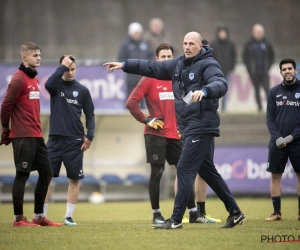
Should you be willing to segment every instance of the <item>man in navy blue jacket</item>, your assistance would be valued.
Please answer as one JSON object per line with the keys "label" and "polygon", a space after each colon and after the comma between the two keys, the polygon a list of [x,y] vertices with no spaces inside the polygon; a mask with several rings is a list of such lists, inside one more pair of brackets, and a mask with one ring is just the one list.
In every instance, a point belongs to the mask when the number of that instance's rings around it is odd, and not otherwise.
{"label": "man in navy blue jacket", "polygon": [[267,111],[267,126],[271,136],[269,144],[268,166],[267,171],[271,172],[270,190],[274,212],[264,221],[274,221],[282,219],[281,210],[281,178],[288,160],[289,158],[298,179],[297,194],[298,192],[298,220],[300,220],[300,149],[299,151],[300,143],[300,81],[296,77],[297,70],[296,67],[296,62],[292,59],[288,58],[282,60],[279,65],[283,81],[278,85],[271,89],[268,96]]}
{"label": "man in navy blue jacket", "polygon": [[[128,37],[122,41],[119,50],[117,57],[117,60],[121,61],[125,61],[127,59],[133,59],[131,58],[140,59],[144,59],[151,60],[154,56],[154,52],[150,45],[143,39],[143,28],[141,24],[136,22],[132,22],[128,27]],[[137,75],[128,74],[126,75],[127,91],[127,99],[132,91],[139,81],[140,81],[141,77]],[[145,109],[145,103],[141,101],[141,107]]]}
{"label": "man in navy blue jacket", "polygon": [[[67,199],[67,205],[64,224],[70,226],[74,226],[78,225],[73,220],[72,216],[76,205],[79,193],[79,180],[84,178],[83,165],[83,154],[90,146],[94,136],[95,125],[94,110],[93,103],[89,89],[75,80],[76,68],[75,57],[70,55],[65,55],[60,58],[60,65],[45,83],[45,87],[50,94],[51,98],[50,130],[47,144],[51,166],[53,170],[53,177],[59,177],[62,162],[64,163],[69,181],[69,185]],[[84,127],[81,121],[82,111],[85,115],[87,132],[85,135]],[[44,212],[47,213],[50,190],[49,190],[45,201]]]}
{"label": "man in navy blue jacket", "polygon": [[183,136],[184,140],[184,145],[180,159],[177,167],[178,187],[172,216],[162,224],[154,226],[158,228],[171,229],[182,228],[182,219],[186,206],[188,196],[193,188],[194,181],[197,173],[198,172],[202,178],[214,191],[223,202],[229,214],[227,221],[223,228],[230,228],[245,221],[245,216],[240,210],[226,183],[217,171],[213,162],[214,146],[214,137],[219,136],[219,128],[220,120],[218,112],[218,99],[225,95],[227,91],[227,85],[222,72],[218,63],[212,56],[212,49],[208,47],[202,47],[202,39],[200,34],[196,32],[189,32],[184,38],[183,45],[184,55],[171,60],[159,61],[152,61],[132,59],[121,63],[115,62],[110,62],[103,64],[108,66],[108,71],[111,72],[116,69],[123,69],[126,73],[138,74],[162,80],[172,80],[175,103],[175,108],[180,132]]}
{"label": "man in navy blue jacket", "polygon": [[245,65],[249,74],[251,81],[254,87],[255,95],[256,102],[258,107],[258,111],[261,112],[263,107],[261,101],[260,88],[263,87],[266,96],[268,95],[270,82],[269,75],[269,71],[271,67],[274,62],[275,57],[273,48],[271,44],[265,37],[265,31],[264,27],[260,24],[254,24],[252,31],[252,36],[247,42],[244,48],[242,57]]}

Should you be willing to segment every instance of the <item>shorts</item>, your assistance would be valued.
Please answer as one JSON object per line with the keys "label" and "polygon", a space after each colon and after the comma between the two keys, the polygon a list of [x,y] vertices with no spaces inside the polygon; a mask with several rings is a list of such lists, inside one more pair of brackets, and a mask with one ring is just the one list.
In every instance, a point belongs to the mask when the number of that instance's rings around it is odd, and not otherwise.
{"label": "shorts", "polygon": [[273,140],[271,140],[268,147],[269,148],[268,159],[268,165],[266,171],[273,173],[283,173],[288,160],[289,159],[292,165],[295,172],[300,173],[300,149],[299,151],[300,144],[300,140],[296,140],[292,142],[285,147],[281,149],[276,146],[276,142]]}
{"label": "shorts", "polygon": [[144,134],[145,140],[145,145],[146,151],[147,163],[154,164],[165,164],[166,159],[169,164],[170,165],[174,165],[176,166],[179,160],[181,153],[183,145],[183,144],[182,140],[177,139],[173,139],[161,137],[149,134]]}
{"label": "shorts", "polygon": [[12,145],[13,149],[15,166],[17,171],[30,173],[29,172],[45,168],[51,172],[51,168],[47,148],[45,142],[43,138],[29,137],[21,137],[17,138],[12,138]]}
{"label": "shorts", "polygon": [[49,155],[51,165],[53,172],[53,177],[59,177],[62,162],[66,168],[67,178],[74,180],[84,179],[84,173],[82,168],[83,166],[83,150],[81,150],[83,143],[83,139],[63,139],[49,138],[47,144]]}

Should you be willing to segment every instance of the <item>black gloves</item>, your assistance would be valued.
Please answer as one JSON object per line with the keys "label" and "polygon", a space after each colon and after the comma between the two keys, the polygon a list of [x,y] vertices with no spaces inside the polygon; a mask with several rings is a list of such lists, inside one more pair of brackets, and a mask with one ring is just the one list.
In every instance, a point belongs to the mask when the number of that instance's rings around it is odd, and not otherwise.
{"label": "black gloves", "polygon": [[11,143],[11,139],[9,138],[10,132],[10,131],[9,127],[2,127],[2,131],[0,145],[4,144],[7,145]]}
{"label": "black gloves", "polygon": [[144,124],[145,124],[150,127],[154,129],[159,131],[159,130],[163,128],[164,124],[163,119],[164,121],[164,117],[157,117],[153,118],[149,117],[144,120]]}
{"label": "black gloves", "polygon": [[178,131],[180,130],[177,130],[177,134],[180,139],[182,138],[182,134]]}

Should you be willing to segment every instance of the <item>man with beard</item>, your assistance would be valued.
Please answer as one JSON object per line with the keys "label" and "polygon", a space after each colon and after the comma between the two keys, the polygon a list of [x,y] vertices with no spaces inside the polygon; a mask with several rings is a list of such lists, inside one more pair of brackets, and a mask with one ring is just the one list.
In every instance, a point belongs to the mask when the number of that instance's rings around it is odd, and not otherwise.
{"label": "man with beard", "polygon": [[297,191],[298,195],[298,220],[300,220],[300,153],[299,149],[300,145],[300,108],[300,81],[296,77],[297,70],[295,60],[288,58],[282,60],[279,65],[283,81],[278,85],[271,89],[268,96],[267,113],[267,126],[271,136],[269,144],[268,166],[266,171],[271,172],[270,190],[274,211],[265,221],[273,221],[282,220],[281,209],[281,180],[286,164],[289,159],[293,167],[298,179]]}

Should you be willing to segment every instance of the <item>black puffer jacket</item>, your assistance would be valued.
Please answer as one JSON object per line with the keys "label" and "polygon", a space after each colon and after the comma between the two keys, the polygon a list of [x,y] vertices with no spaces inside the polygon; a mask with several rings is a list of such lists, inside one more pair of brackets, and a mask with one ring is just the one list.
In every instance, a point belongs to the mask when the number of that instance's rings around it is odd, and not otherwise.
{"label": "black puffer jacket", "polygon": [[[199,134],[211,134],[219,137],[219,130],[220,118],[217,110],[219,106],[218,101],[220,97],[224,96],[227,91],[227,84],[225,80],[219,64],[217,62],[212,56],[212,49],[208,47],[203,47],[198,55],[192,58],[186,59],[183,55],[172,60],[160,61],[155,61],[139,60],[135,59],[127,60],[123,68],[126,73],[138,74],[163,80],[172,80],[173,84],[173,89],[175,100],[175,107],[180,131],[185,136]],[[202,101],[188,104],[185,103],[182,98],[191,91],[199,90],[202,89],[206,91],[207,95]]]}
{"label": "black puffer jacket", "polygon": [[[270,68],[274,62],[275,54],[272,45],[265,39],[260,40],[262,41],[258,41],[253,38],[251,38],[246,44],[243,51],[243,61],[250,75],[255,75],[259,73],[262,73],[267,74]],[[262,53],[261,55],[262,59],[261,66],[256,65],[258,64],[257,60],[259,59],[256,58],[258,53]],[[259,72],[262,71],[264,72]]]}

